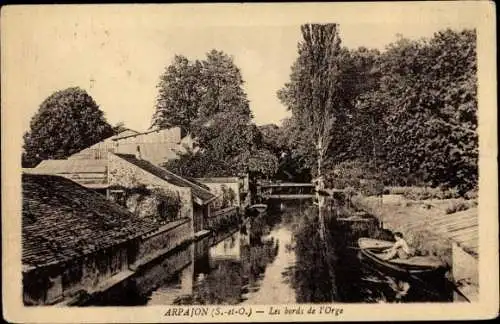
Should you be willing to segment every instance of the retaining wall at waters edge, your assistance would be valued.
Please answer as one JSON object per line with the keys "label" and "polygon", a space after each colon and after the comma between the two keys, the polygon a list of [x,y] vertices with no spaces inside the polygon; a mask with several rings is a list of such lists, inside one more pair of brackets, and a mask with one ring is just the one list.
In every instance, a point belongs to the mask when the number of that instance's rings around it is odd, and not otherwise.
{"label": "retaining wall at waters edge", "polygon": [[171,222],[161,227],[157,231],[141,237],[139,244],[135,263],[129,267],[132,269],[139,267],[167,253],[180,245],[193,239],[193,234],[191,230],[191,220],[187,218]]}
{"label": "retaining wall at waters edge", "polygon": [[234,206],[217,211],[213,212],[206,220],[206,228],[212,230],[217,230],[224,226],[238,222],[240,217],[239,212],[239,208]]}

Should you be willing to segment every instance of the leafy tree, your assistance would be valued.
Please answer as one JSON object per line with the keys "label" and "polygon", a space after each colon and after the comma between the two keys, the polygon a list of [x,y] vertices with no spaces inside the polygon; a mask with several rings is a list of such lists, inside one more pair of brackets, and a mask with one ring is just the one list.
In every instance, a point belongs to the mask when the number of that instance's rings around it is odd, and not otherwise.
{"label": "leafy tree", "polygon": [[[340,41],[336,24],[306,24],[301,26],[302,38],[298,45],[298,58],[292,67],[290,81],[278,94],[279,99],[292,111],[300,133],[309,141],[306,145],[315,149],[314,155],[316,162],[316,188],[317,192],[324,189],[323,172],[325,158],[329,157],[334,160],[339,159],[345,145],[345,141],[341,140],[352,103],[351,93],[353,88],[353,82],[348,78],[343,78],[342,63],[349,53],[341,48]],[[319,209],[320,229],[321,238],[324,238],[325,230],[323,215],[325,200],[323,196],[317,195]]]}
{"label": "leafy tree", "polygon": [[[343,64],[350,53],[340,47],[340,41],[337,24],[313,25],[306,24],[301,27],[303,39],[299,44],[299,57],[292,67],[291,80],[278,93],[278,97],[293,113],[296,130],[302,137],[302,147],[313,156],[316,163],[315,170],[316,175],[320,178],[326,159],[339,160],[346,144],[343,139],[352,104],[355,83],[352,78],[344,77]],[[314,165],[309,165],[312,169]]]}
{"label": "leafy tree", "polygon": [[234,158],[233,157],[233,162],[239,172],[248,172],[252,177],[265,178],[269,179],[275,175],[278,169],[278,159],[270,150],[254,148],[248,151],[244,151]]}
{"label": "leafy tree", "polygon": [[[265,153],[255,149],[261,142],[261,134],[253,122],[248,100],[243,88],[243,79],[240,71],[230,56],[220,51],[213,50],[206,54],[206,60],[191,62],[181,56],[176,56],[173,64],[167,68],[161,79],[159,86],[160,90],[157,105],[152,124],[161,127],[181,126],[185,130],[191,132],[199,148],[199,152],[189,152],[181,156],[179,160],[166,162],[165,167],[186,176],[208,176],[229,175],[244,172],[251,166],[248,162],[244,163],[240,156],[245,152],[259,152],[258,157]],[[259,172],[268,173],[270,164],[260,167]]]}
{"label": "leafy tree", "polygon": [[32,167],[45,159],[63,159],[108,137],[113,135],[113,128],[106,121],[103,113],[93,99],[84,90],[74,87],[55,92],[42,102],[38,111],[31,120],[30,129],[24,136],[24,142],[23,167]]}
{"label": "leafy tree", "polygon": [[162,128],[168,128],[174,126],[179,126],[185,131],[190,131],[192,121],[197,118],[202,96],[203,87],[202,82],[202,64],[198,61],[191,62],[185,57],[180,55],[176,55],[172,64],[167,67],[161,77],[158,85],[159,93],[157,98],[156,109],[152,121],[152,126]]}
{"label": "leafy tree", "polygon": [[217,113],[207,124],[196,127],[194,133],[199,143],[200,150],[196,153],[190,152],[180,156],[179,160],[168,161],[164,166],[169,169],[182,175],[192,177],[215,176],[225,176],[251,172],[254,176],[269,177],[274,175],[277,169],[278,159],[275,154],[262,147],[261,135],[257,127],[237,113]]}
{"label": "leafy tree", "polygon": [[203,152],[200,151],[196,152],[188,152],[180,155],[178,159],[166,161],[162,166],[175,173],[185,177],[208,177],[227,176],[236,174],[237,172],[232,165],[225,160],[222,160],[215,157],[209,152]]}
{"label": "leafy tree", "polygon": [[477,88],[476,35],[474,30],[453,31],[444,29],[428,39],[414,41],[402,38],[387,47],[382,53],[364,48],[353,50],[339,49],[334,70],[336,78],[333,89],[321,93],[314,92],[314,87],[319,88],[326,83],[327,74],[321,74],[326,68],[317,67],[312,60],[323,52],[319,50],[309,55],[303,53],[307,46],[301,45],[301,56],[292,69],[291,81],[278,95],[292,111],[293,117],[282,128],[282,132],[293,159],[314,172],[318,161],[318,136],[325,128],[320,124],[312,128],[320,114],[327,115],[325,110],[314,116],[315,108],[338,88],[339,97],[332,96],[331,102],[336,103],[334,113],[329,113],[335,121],[329,133],[331,140],[329,147],[325,149],[322,165],[327,169],[336,169],[335,165],[344,162],[353,162],[353,166],[365,169],[369,166],[385,177],[386,184],[423,185],[454,187],[462,194],[477,186],[477,162],[478,154],[477,121]]}
{"label": "leafy tree", "polygon": [[163,128],[179,126],[184,130],[189,132],[193,130],[194,126],[207,122],[215,115],[222,112],[235,113],[245,117],[252,117],[247,96],[243,89],[243,80],[239,68],[234,64],[233,59],[222,51],[213,50],[206,54],[206,60],[190,62],[185,56],[176,55],[172,64],[167,67],[161,77],[158,85],[159,91],[155,112],[152,119],[152,126]]}
{"label": "leafy tree", "polygon": [[242,116],[252,118],[248,99],[243,87],[244,82],[240,70],[234,63],[233,58],[221,51],[213,50],[206,54],[206,59],[201,62],[202,66],[202,74],[201,81],[203,86],[203,90],[198,117],[202,119],[209,119],[214,115],[221,112],[229,112],[236,113]]}
{"label": "leafy tree", "polygon": [[477,125],[477,114],[476,38],[475,31],[469,30],[458,32],[447,30],[436,33],[430,40],[411,41],[404,38],[390,45],[381,58],[380,67],[383,77],[378,88],[366,98],[369,105],[373,106],[377,105],[386,112],[381,128],[386,128],[386,135],[382,149],[387,169],[392,177],[411,184],[416,183],[457,187],[462,194],[477,185],[477,166],[478,140],[476,131]]}
{"label": "leafy tree", "polygon": [[249,116],[242,115],[237,112],[221,112],[197,121],[193,133],[201,149],[205,151],[210,151],[213,156],[223,160],[241,153],[248,150],[255,144],[260,142],[260,133],[255,125],[251,121]]}
{"label": "leafy tree", "polygon": [[[292,112],[296,126],[296,130],[301,136],[302,148],[310,152],[309,156],[314,156],[316,161],[317,191],[324,189],[324,183],[322,177],[326,153],[333,150],[340,151],[335,144],[342,144],[334,138],[340,133],[345,121],[349,107],[349,99],[346,95],[347,91],[346,84],[342,77],[341,63],[343,57],[346,53],[340,48],[340,39],[336,24],[306,24],[301,26],[302,38],[298,45],[298,58],[293,65],[290,80],[278,93],[278,97]],[[324,204],[324,198],[318,196],[321,224],[324,224],[321,211]],[[324,234],[324,226],[320,232]],[[328,156],[335,157],[335,153]]]}
{"label": "leafy tree", "polygon": [[273,152],[278,156],[280,156],[284,149],[285,149],[280,141],[281,133],[281,128],[274,124],[267,124],[265,125],[257,126],[261,134],[263,147]]}

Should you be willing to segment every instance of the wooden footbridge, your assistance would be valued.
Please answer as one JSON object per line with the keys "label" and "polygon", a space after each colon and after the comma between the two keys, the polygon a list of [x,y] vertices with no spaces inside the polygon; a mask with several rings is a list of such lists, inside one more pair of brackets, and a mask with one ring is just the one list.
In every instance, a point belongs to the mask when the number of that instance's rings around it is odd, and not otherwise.
{"label": "wooden footbridge", "polygon": [[[310,199],[316,197],[315,185],[311,183],[304,183],[282,182],[259,182],[257,185],[257,196],[263,199],[280,199],[284,200],[293,199]],[[332,189],[324,191],[328,196],[333,192],[341,192],[344,190]]]}
{"label": "wooden footbridge", "polygon": [[264,199],[309,199],[315,197],[315,186],[310,183],[259,183],[257,186],[257,195]]}

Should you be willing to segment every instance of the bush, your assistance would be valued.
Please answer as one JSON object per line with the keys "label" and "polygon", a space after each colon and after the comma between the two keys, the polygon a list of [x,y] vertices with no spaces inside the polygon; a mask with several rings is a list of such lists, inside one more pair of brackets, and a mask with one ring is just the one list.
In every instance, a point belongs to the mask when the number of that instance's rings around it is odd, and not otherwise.
{"label": "bush", "polygon": [[477,199],[478,197],[478,191],[476,187],[475,189],[473,189],[465,193],[464,197],[467,199]]}
{"label": "bush", "polygon": [[450,188],[448,189],[443,189],[438,192],[438,196],[435,198],[442,199],[453,199],[461,197],[457,189],[455,188]]}
{"label": "bush", "polygon": [[415,200],[440,199],[450,199],[459,198],[460,194],[456,188],[451,188],[447,189],[443,188],[421,187],[399,187],[386,187],[384,190],[384,194],[403,195],[406,199]]}
{"label": "bush", "polygon": [[413,187],[405,187],[393,186],[389,186],[384,189],[384,193],[387,192],[387,194],[398,195],[402,195],[404,194],[412,188]]}
{"label": "bush", "polygon": [[[406,199],[415,200],[423,200],[430,199],[433,195],[432,189],[425,187],[411,187],[411,189],[405,192],[403,195]],[[434,197],[436,195],[435,191],[434,193]]]}
{"label": "bush", "polygon": [[474,201],[467,201],[462,198],[463,199],[458,199],[450,202],[447,208],[446,209],[446,214],[449,214],[457,212],[466,210],[478,204]]}

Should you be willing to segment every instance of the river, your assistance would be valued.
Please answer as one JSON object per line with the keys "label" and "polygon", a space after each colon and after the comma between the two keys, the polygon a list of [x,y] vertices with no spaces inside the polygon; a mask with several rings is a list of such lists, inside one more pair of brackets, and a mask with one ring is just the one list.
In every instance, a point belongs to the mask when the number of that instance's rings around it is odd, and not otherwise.
{"label": "river", "polygon": [[348,242],[344,233],[335,233],[338,228],[329,228],[329,238],[325,240],[319,237],[317,219],[312,208],[305,203],[286,207],[284,211],[271,211],[250,219],[229,231],[208,237],[177,250],[140,272],[126,284],[116,288],[109,293],[89,303],[95,305],[176,305],[199,304],[277,304],[330,302],[334,301],[348,303],[451,301],[450,289],[424,287],[419,283],[392,278],[379,272],[360,260],[357,249]]}

